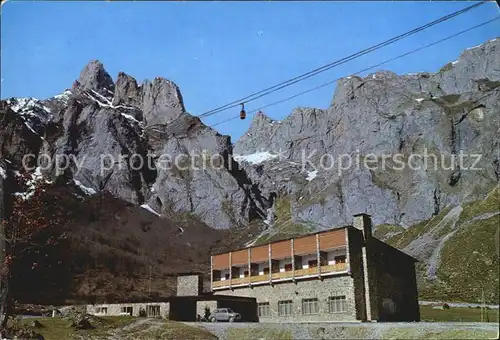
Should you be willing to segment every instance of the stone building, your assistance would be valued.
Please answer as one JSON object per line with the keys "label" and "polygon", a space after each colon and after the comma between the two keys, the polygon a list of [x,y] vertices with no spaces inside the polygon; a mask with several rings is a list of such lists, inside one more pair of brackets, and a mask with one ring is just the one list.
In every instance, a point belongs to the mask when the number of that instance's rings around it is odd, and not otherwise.
{"label": "stone building", "polygon": [[87,313],[100,316],[106,315],[113,316],[123,315],[153,317],[158,317],[178,321],[196,321],[198,315],[203,318],[206,307],[211,311],[217,308],[230,308],[239,312],[245,321],[258,321],[256,299],[251,297],[243,297],[230,295],[228,296],[222,294],[214,295],[211,293],[203,293],[203,276],[199,273],[182,273],[177,275],[177,295],[159,301],[138,303],[134,302],[108,303],[87,305],[86,308]]}
{"label": "stone building", "polygon": [[420,321],[414,258],[373,237],[371,218],[365,214],[354,215],[353,225],[338,228],[300,237],[211,256],[212,289],[215,295],[250,297],[257,300],[259,321],[267,322],[308,321]]}

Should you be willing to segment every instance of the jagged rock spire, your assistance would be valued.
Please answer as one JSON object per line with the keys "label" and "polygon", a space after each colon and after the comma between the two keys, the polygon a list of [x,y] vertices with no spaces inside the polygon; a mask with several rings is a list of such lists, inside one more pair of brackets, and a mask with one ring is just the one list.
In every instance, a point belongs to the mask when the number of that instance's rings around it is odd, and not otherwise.
{"label": "jagged rock spire", "polygon": [[118,77],[116,81],[115,92],[113,100],[113,105],[125,105],[137,107],[141,107],[141,93],[140,88],[137,83],[136,79],[127,74],[123,72],[119,72]]}
{"label": "jagged rock spire", "polygon": [[146,80],[142,86],[142,107],[145,120],[147,125],[165,124],[179,117],[180,115],[185,113],[185,109],[181,93],[177,85],[174,83],[164,78],[157,77],[152,81]]}
{"label": "jagged rock spire", "polygon": [[94,90],[104,95],[109,94],[114,92],[115,85],[111,77],[104,68],[104,65],[100,61],[96,60],[92,60],[84,67],[80,74],[80,77],[74,85],[74,87],[85,90]]}

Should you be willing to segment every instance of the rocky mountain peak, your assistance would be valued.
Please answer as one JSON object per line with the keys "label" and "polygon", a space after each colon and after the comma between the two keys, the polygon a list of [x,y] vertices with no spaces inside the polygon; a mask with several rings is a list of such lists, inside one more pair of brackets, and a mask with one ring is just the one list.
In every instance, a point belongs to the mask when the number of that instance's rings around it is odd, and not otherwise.
{"label": "rocky mountain peak", "polygon": [[140,87],[137,83],[136,79],[129,75],[123,72],[119,72],[116,82],[114,96],[112,104],[115,105],[126,105],[136,107],[141,107],[142,100],[141,97],[141,91]]}
{"label": "rocky mountain peak", "polygon": [[177,85],[171,81],[161,77],[157,77],[152,80],[153,81],[147,80],[142,84],[142,108],[145,120],[147,125],[166,124],[177,118],[182,114],[185,113],[185,109],[181,93]]}
{"label": "rocky mountain peak", "polygon": [[76,82],[74,87],[83,90],[93,90],[103,95],[108,95],[114,92],[115,86],[112,78],[104,68],[104,65],[100,61],[96,60],[92,60],[84,67],[80,74],[79,78]]}
{"label": "rocky mountain peak", "polygon": [[253,121],[256,122],[261,122],[259,121],[268,122],[273,122],[273,119],[272,119],[268,116],[262,111],[258,111],[254,116]]}
{"label": "rocky mountain peak", "polygon": [[[332,102],[328,109],[297,108],[279,123],[263,116],[256,116],[247,132],[235,143],[234,150],[243,160],[259,153],[272,155],[261,161],[242,164],[254,183],[263,189],[265,195],[275,192],[291,201],[293,219],[317,226],[347,224],[352,213],[362,210],[372,214],[376,224],[395,224],[407,226],[429,218],[447,206],[464,200],[481,199],[499,179],[498,142],[500,74],[500,39],[494,39],[462,52],[459,59],[445,65],[435,73],[420,73],[398,75],[390,71],[377,71],[364,76],[348,76],[337,82]],[[459,150],[464,153],[481,154],[482,175],[477,171],[468,171],[455,165],[453,171],[443,169],[428,171],[422,168],[412,169],[406,164],[405,171],[386,169],[350,168],[344,171],[338,170],[341,157],[362,158],[369,154],[378,157],[399,154],[407,159],[411,153],[419,153],[425,149],[440,160],[458,157]],[[307,160],[318,166],[323,156],[323,165],[316,169],[298,170],[293,164],[304,165],[304,155]],[[278,162],[277,153],[286,157]]]}
{"label": "rocky mountain peak", "polygon": [[[221,135],[200,120],[186,112],[180,90],[174,82],[161,77],[146,81],[141,85],[131,76],[123,72],[119,72],[115,84],[99,61],[91,61],[82,71],[72,90],[45,100],[22,98],[0,101],[0,158],[9,159],[12,163],[7,172],[11,174],[22,169],[21,161],[24,154],[52,156],[47,169],[43,169],[43,174],[55,181],[61,180],[68,185],[76,186],[80,192],[87,195],[107,191],[117,197],[141,206],[157,216],[188,212],[197,215],[211,227],[223,229],[246,225],[249,221],[261,215],[268,198],[261,197],[258,188],[253,187],[247,176],[231,158],[232,148],[229,137]],[[70,159],[66,164],[63,158]]]}
{"label": "rocky mountain peak", "polygon": [[[67,177],[97,191],[104,174],[100,174],[101,155],[112,155],[120,166],[112,172],[107,189],[115,195],[131,202],[152,207],[161,215],[171,211],[186,211],[196,214],[212,227],[223,228],[246,224],[257,215],[265,219],[264,213],[273,203],[272,197],[289,200],[292,219],[320,227],[348,223],[353,212],[366,211],[372,214],[376,224],[388,223],[406,226],[428,218],[453,202],[478,198],[498,181],[500,170],[497,150],[500,77],[499,39],[465,51],[457,61],[449,63],[436,73],[422,73],[400,76],[388,71],[378,71],[363,77],[346,77],[337,83],[333,104],[326,109],[298,108],[282,121],[275,121],[263,113],[256,114],[249,129],[233,147],[227,136],[222,136],[186,112],[181,92],[174,82],[158,77],[140,84],[130,75],[120,71],[115,83],[98,60],[91,61],[83,70],[74,89],[46,101],[18,99],[5,102],[4,110],[0,104],[0,117],[5,117],[0,140],[2,155],[17,162],[26,152],[73,155],[75,163]],[[304,153],[315,165],[324,153],[337,161],[341,155],[364,156],[370,153],[380,157],[386,154],[402,153],[407,158],[408,153],[425,148],[448,158],[456,156],[459,150],[484,155],[479,164],[484,170],[481,174],[460,169],[453,171],[383,171],[356,169],[338,174],[335,170],[301,166]],[[164,154],[172,158],[202,155],[221,155],[230,162],[221,169],[209,168],[201,170],[160,167]],[[154,164],[152,168],[139,167],[118,157],[138,155]],[[234,165],[241,160],[241,167],[228,167]],[[232,151],[240,157],[231,158]]]}

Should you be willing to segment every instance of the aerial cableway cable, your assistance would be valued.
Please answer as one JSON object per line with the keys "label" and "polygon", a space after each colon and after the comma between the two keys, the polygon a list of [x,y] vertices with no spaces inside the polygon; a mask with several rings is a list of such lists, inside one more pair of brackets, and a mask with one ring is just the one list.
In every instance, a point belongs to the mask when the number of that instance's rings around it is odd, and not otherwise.
{"label": "aerial cableway cable", "polygon": [[229,103],[198,115],[199,118],[207,117],[226,110],[255,100],[287,87],[338,66],[384,47],[436,25],[451,19],[467,12],[484,4],[490,0],[484,0],[460,10],[447,15],[421,26],[407,32],[348,56],[341,59],[322,66],[310,71],[280,83]]}
{"label": "aerial cableway cable", "polygon": [[[461,35],[488,24],[496,20],[500,19],[500,15],[492,19],[464,30],[458,32],[444,38],[415,49],[382,62],[364,69],[358,71],[351,75],[357,75],[394,61],[418,52],[436,45]],[[335,79],[288,97],[247,112],[247,115],[252,114],[266,108],[285,102],[305,94],[319,89],[332,84],[344,78],[345,77],[340,77]],[[239,118],[239,116],[235,116],[211,125],[212,128],[216,126],[220,125],[232,120]]]}

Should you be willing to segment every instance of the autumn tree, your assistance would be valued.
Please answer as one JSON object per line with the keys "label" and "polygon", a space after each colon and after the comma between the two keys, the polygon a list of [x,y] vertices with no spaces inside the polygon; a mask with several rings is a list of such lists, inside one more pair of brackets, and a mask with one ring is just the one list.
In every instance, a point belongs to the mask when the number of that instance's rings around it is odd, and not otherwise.
{"label": "autumn tree", "polygon": [[[16,177],[21,192],[12,194],[10,204],[4,211],[5,217],[2,221],[2,229],[4,238],[3,260],[1,277],[2,291],[0,328],[5,330],[9,316],[12,312],[13,304],[14,288],[18,290],[16,294],[23,294],[22,287],[19,283],[29,281],[34,277],[28,273],[34,273],[44,268],[50,268],[62,264],[63,260],[61,253],[54,250],[63,243],[66,238],[64,228],[68,220],[67,214],[56,196],[49,193],[51,184],[35,173],[25,173]],[[32,285],[40,283],[28,282]]]}

